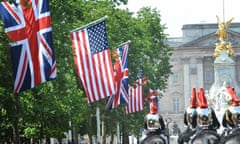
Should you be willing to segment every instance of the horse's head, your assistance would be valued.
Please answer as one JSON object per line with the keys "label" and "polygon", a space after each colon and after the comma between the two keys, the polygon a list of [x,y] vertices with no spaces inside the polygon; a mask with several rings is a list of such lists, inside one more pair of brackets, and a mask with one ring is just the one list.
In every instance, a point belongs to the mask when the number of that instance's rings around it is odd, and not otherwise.
{"label": "horse's head", "polygon": [[228,135],[226,135],[223,137],[221,137],[221,144],[238,144],[240,141],[240,129],[238,128],[234,129],[232,129],[232,133],[231,131]]}
{"label": "horse's head", "polygon": [[219,144],[220,142],[220,138],[221,140],[220,136],[217,133],[217,132],[209,130],[205,130],[201,131],[200,133],[198,133],[192,138],[190,143],[193,144]]}
{"label": "horse's head", "polygon": [[167,144],[168,139],[167,141],[166,139],[168,138],[166,136],[160,135],[151,135],[142,140],[140,140],[140,144]]}

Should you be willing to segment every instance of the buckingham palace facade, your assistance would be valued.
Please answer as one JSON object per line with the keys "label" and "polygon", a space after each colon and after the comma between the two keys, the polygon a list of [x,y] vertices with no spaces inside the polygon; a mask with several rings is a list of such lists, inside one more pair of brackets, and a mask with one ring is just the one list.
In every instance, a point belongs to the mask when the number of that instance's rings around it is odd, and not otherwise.
{"label": "buckingham palace facade", "polygon": [[[214,81],[214,67],[213,65],[215,57],[214,56],[215,45],[218,41],[219,37],[215,34],[219,24],[189,24],[183,25],[182,30],[182,38],[168,38],[168,44],[174,48],[170,61],[173,67],[172,70],[172,75],[170,75],[168,82],[168,88],[164,90],[164,96],[160,100],[160,113],[166,118],[170,118],[177,123],[181,130],[185,129],[184,128],[183,119],[183,115],[185,108],[189,106],[189,102],[191,97],[191,93],[193,86],[198,91],[201,86],[206,91],[208,91],[212,85]],[[237,64],[235,65],[236,71],[236,79],[239,84],[240,80],[240,23],[233,23],[229,26],[228,33],[228,41],[232,43],[232,48],[234,52],[233,58]]]}

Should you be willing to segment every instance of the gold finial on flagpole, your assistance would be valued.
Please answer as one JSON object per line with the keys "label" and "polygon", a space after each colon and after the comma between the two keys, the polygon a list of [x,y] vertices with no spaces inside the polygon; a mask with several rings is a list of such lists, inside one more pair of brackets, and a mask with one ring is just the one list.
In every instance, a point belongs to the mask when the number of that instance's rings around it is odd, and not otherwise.
{"label": "gold finial on flagpole", "polygon": [[77,31],[87,27],[89,27],[95,24],[103,21],[109,17],[106,15],[105,16],[101,18],[91,22],[85,25],[70,31],[71,32]]}
{"label": "gold finial on flagpole", "polygon": [[120,45],[117,46],[119,47],[128,43],[131,43],[131,41],[129,40],[125,42],[120,44]]}

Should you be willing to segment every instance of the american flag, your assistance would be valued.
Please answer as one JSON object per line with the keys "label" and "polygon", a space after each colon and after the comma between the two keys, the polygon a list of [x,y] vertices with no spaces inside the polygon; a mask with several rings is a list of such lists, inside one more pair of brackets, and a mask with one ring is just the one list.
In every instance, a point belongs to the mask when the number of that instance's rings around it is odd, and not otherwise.
{"label": "american flag", "polygon": [[110,51],[107,39],[107,35],[106,31],[105,20],[102,21],[95,24],[81,29],[76,31],[71,32],[72,45],[74,56],[74,61],[78,77],[79,77],[83,85],[86,94],[88,99],[88,103],[91,103],[107,97],[107,96],[111,96],[115,93],[114,88],[114,75],[110,53]]}
{"label": "american flag", "polygon": [[128,105],[125,106],[125,113],[128,114],[136,112],[141,111],[144,109],[143,94],[143,86],[142,82],[143,82],[142,78],[140,78],[135,82],[137,83],[136,87],[130,86],[129,89],[129,101]]}
{"label": "american flag", "polygon": [[114,51],[117,56],[116,63],[115,61],[114,67],[115,85],[115,90],[116,94],[112,96],[108,97],[106,107],[107,110],[109,110],[117,107],[118,105],[128,103],[128,51],[129,43],[126,43],[122,45]]}
{"label": "american flag", "polygon": [[54,50],[53,48],[52,35],[51,19],[50,14],[48,0],[16,0],[16,4],[11,4],[5,1],[0,3],[0,14],[4,23],[5,31],[8,37],[11,42],[11,55],[13,66],[14,74],[13,72],[15,82],[14,83],[14,94],[24,90],[32,88],[39,84],[56,78],[56,64]]}

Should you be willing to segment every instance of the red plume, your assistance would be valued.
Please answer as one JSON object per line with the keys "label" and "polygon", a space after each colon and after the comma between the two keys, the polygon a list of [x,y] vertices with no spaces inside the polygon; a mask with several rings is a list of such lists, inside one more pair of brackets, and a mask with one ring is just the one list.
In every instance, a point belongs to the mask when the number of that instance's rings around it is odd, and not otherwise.
{"label": "red plume", "polygon": [[197,103],[196,92],[196,88],[192,88],[192,96],[190,102],[190,107],[192,108],[196,108],[197,107]]}
{"label": "red plume", "polygon": [[240,101],[240,98],[237,96],[236,95],[235,89],[230,87],[227,87],[227,91],[228,91],[232,98],[232,104],[230,105],[234,106],[238,106]]}
{"label": "red plume", "polygon": [[233,101],[231,102],[231,106],[235,106],[233,107],[238,106],[239,106],[239,102]]}
{"label": "red plume", "polygon": [[150,113],[155,114],[159,113],[158,112],[158,97],[155,96],[151,98],[152,100],[150,107]]}
{"label": "red plume", "polygon": [[156,102],[153,100],[152,99],[152,104],[151,113],[153,114],[157,114],[158,112],[158,110]]}
{"label": "red plume", "polygon": [[200,88],[198,98],[198,103],[199,101],[198,106],[201,108],[207,108],[208,106],[207,100],[204,94],[204,89],[202,88]]}

